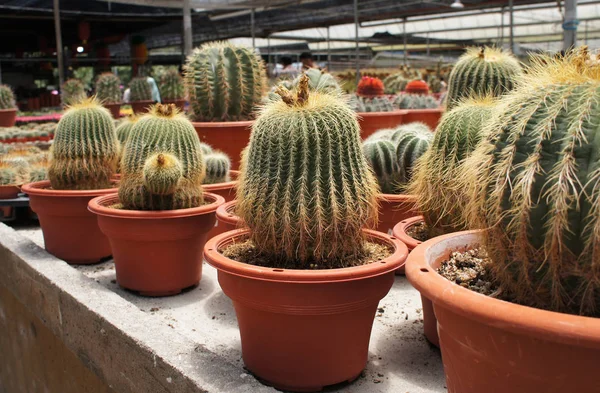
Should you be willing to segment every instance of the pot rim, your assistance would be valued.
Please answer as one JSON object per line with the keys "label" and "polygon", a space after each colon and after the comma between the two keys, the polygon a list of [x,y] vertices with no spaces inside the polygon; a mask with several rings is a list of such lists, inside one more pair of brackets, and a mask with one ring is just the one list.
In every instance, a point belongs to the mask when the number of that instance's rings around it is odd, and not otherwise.
{"label": "pot rim", "polygon": [[392,232],[394,236],[395,236],[407,245],[411,250],[415,248],[423,242],[412,237],[407,234],[406,231],[408,228],[420,222],[424,222],[424,218],[422,215],[418,215],[403,220],[398,223],[393,227]]}
{"label": "pot rim", "polygon": [[149,103],[149,102],[153,103],[156,101],[152,100],[140,100],[138,101],[130,101],[129,104],[136,103]]}
{"label": "pot rim", "polygon": [[382,112],[356,112],[358,118],[381,117],[394,116],[400,116],[405,114],[405,110],[397,109],[396,109],[392,111]]}
{"label": "pot rim", "polygon": [[[59,190],[49,189],[50,185],[50,180],[42,180],[44,181],[33,182],[25,184],[22,186],[21,190],[28,195],[42,196],[47,197],[94,197],[111,193],[117,192],[118,187],[92,190]],[[112,178],[110,182],[116,183]]]}
{"label": "pot rim", "polygon": [[246,120],[242,121],[218,122],[192,122],[193,127],[206,128],[228,128],[233,127],[246,128],[251,126],[254,122],[254,120]]}
{"label": "pot rim", "polygon": [[18,108],[14,107],[16,108],[3,109],[0,109],[0,113],[17,112]]}
{"label": "pot rim", "polygon": [[106,207],[105,205],[114,203],[119,201],[117,192],[106,195],[99,196],[89,201],[88,206],[89,211],[100,216],[118,218],[143,219],[158,219],[181,218],[200,215],[215,212],[218,207],[225,202],[224,198],[219,195],[206,192],[202,195],[211,202],[208,204],[193,208],[170,210],[150,211],[117,209]]}
{"label": "pot rim", "polygon": [[533,338],[565,343],[578,346],[589,346],[600,348],[600,318],[587,317],[551,311],[525,306],[494,298],[469,290],[447,280],[430,267],[429,262],[434,260],[439,255],[446,255],[433,252],[432,247],[436,246],[441,243],[461,243],[465,245],[476,243],[481,230],[472,230],[452,233],[433,238],[423,243],[413,250],[409,256],[405,268],[406,276],[414,287],[424,296],[430,299],[433,303],[449,309],[453,312],[469,319],[477,319],[486,324],[517,334],[529,336]]}
{"label": "pot rim", "polygon": [[241,218],[229,211],[236,206],[238,200],[234,200],[227,202],[223,204],[218,207],[216,213],[218,220],[228,223],[232,225],[237,226],[241,223]]}
{"label": "pot rim", "polygon": [[216,236],[207,241],[204,248],[204,257],[209,264],[221,272],[255,280],[275,282],[302,283],[323,283],[346,282],[370,278],[393,272],[403,265],[408,255],[408,250],[405,245],[394,237],[374,230],[362,229],[370,240],[376,240],[394,247],[394,253],[383,260],[360,266],[335,269],[309,270],[273,268],[256,266],[230,259],[222,255],[219,250],[226,245],[241,237],[247,237],[250,232],[248,228],[226,232]]}
{"label": "pot rim", "polygon": [[417,198],[416,195],[404,194],[389,194],[381,193],[377,195],[378,200],[393,203],[404,203],[402,202],[416,203]]}
{"label": "pot rim", "polygon": [[206,191],[211,192],[223,190],[233,188],[237,185],[238,181],[237,179],[238,179],[241,173],[239,170],[231,170],[229,171],[230,177],[235,177],[236,180],[230,180],[232,181],[211,184],[207,184],[202,186]]}

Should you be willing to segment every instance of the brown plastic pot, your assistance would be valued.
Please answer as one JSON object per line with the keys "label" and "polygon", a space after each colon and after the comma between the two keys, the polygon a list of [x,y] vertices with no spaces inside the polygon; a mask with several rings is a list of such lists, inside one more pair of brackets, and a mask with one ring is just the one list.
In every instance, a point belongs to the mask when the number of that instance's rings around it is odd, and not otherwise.
{"label": "brown plastic pot", "polygon": [[209,232],[214,226],[216,220],[215,209],[225,201],[219,195],[204,193],[204,198],[208,203],[196,208],[156,211],[144,211],[117,209],[108,207],[119,202],[118,195],[115,193],[92,199],[89,203],[89,211],[96,215],[100,230],[108,237],[113,252],[117,284],[146,296],[165,296],[179,294],[183,289],[199,284],[202,272],[202,252]]}
{"label": "brown plastic pot", "polygon": [[12,109],[6,109],[0,110],[0,127],[12,127],[16,124],[17,110],[16,108]]}
{"label": "brown plastic pot", "polygon": [[[235,199],[236,191],[237,179],[240,173],[239,171],[234,170],[230,170],[230,175],[231,181],[227,182],[212,184],[203,185],[203,189],[207,192],[213,193],[221,196],[224,198],[225,202],[229,202]],[[230,230],[230,227],[226,225],[224,226],[218,218],[218,212],[217,215],[217,219],[214,227],[208,235],[208,239]]]}
{"label": "brown plastic pot", "polygon": [[238,170],[240,163],[242,150],[247,146],[250,137],[253,121],[240,121],[236,122],[194,122],[193,124],[201,141],[210,145],[215,149],[223,152],[229,156],[231,160],[231,169]]}
{"label": "brown plastic pot", "polygon": [[381,261],[357,267],[326,270],[294,270],[259,267],[235,261],[224,257],[220,252],[226,245],[246,239],[250,231],[243,229],[222,234],[208,241],[205,246],[205,257],[208,263],[218,269],[218,279],[224,293],[233,300],[240,331],[243,358],[246,368],[270,385],[282,390],[307,392],[318,391],[325,386],[356,379],[366,365],[371,329],[379,301],[388,293],[394,281],[394,271],[403,264],[407,254],[406,246],[391,236],[370,230],[364,230],[370,240],[387,244],[394,249],[393,255]]}
{"label": "brown plastic pot", "polygon": [[10,185],[3,185],[1,186],[0,187],[0,199],[12,199],[17,198],[20,191],[20,189],[18,186]]}
{"label": "brown plastic pot", "polygon": [[162,103],[165,104],[173,104],[182,112],[186,111],[185,110],[185,99],[179,99],[177,100],[162,100]]}
{"label": "brown plastic pot", "polygon": [[111,255],[111,250],[108,240],[99,229],[96,218],[87,208],[88,202],[95,197],[117,192],[117,188],[94,190],[57,190],[51,189],[49,180],[25,184],[21,190],[29,195],[31,208],[38,216],[43,235],[46,251],[70,264],[87,264],[96,263]]}
{"label": "brown plastic pot", "polygon": [[403,123],[422,122],[426,124],[433,130],[435,130],[444,112],[444,108],[436,108],[434,109],[417,109],[405,110],[404,120]]}
{"label": "brown plastic pot", "polygon": [[417,247],[409,256],[406,268],[406,275],[415,288],[432,300],[438,320],[438,328],[448,393],[507,393],[559,392],[596,393],[600,391],[600,384],[597,374],[597,362],[600,357],[600,319],[557,313],[519,305],[489,297],[469,290],[453,283],[440,276],[436,271],[442,261],[447,259],[451,252],[475,247],[479,241],[479,231],[465,231],[433,238]]}
{"label": "brown plastic pot", "polygon": [[394,127],[406,122],[404,119],[405,111],[396,110],[389,112],[362,112],[358,113],[358,120],[361,132],[361,139],[365,139],[375,132],[381,129]]}
{"label": "brown plastic pot", "polygon": [[235,214],[236,199],[225,203],[218,208],[216,214],[218,223],[218,227],[221,228],[221,233],[232,231],[236,229],[240,229],[242,225],[240,217]]}
{"label": "brown plastic pot", "polygon": [[119,119],[120,117],[120,109],[122,104],[120,103],[111,103],[113,104],[104,103],[103,106],[108,109],[111,113],[112,117],[115,119]]}
{"label": "brown plastic pot", "polygon": [[136,114],[142,114],[147,112],[150,106],[151,107],[154,103],[154,101],[150,100],[145,100],[143,101],[139,101],[131,102],[130,104],[135,115]]}

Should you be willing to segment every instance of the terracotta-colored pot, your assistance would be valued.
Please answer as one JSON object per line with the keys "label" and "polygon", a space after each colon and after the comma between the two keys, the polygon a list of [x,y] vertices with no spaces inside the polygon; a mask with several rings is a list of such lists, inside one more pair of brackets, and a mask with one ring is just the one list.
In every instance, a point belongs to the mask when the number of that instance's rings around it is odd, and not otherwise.
{"label": "terracotta-colored pot", "polygon": [[16,124],[17,110],[16,108],[12,109],[4,109],[0,110],[0,127],[12,127]]}
{"label": "terracotta-colored pot", "polygon": [[135,115],[136,114],[142,114],[147,112],[150,106],[154,105],[154,101],[150,100],[144,100],[146,101],[141,101],[131,102],[130,104]]}
{"label": "terracotta-colored pot", "polygon": [[223,152],[229,156],[231,160],[231,169],[238,170],[240,163],[242,150],[247,146],[251,132],[251,127],[254,121],[240,121],[238,122],[194,122],[193,124],[201,141],[210,145],[215,149]]}
{"label": "terracotta-colored pot", "polygon": [[[216,194],[222,196],[226,202],[234,200],[236,195],[236,191],[237,179],[240,173],[239,171],[234,170],[230,170],[230,175],[231,181],[227,182],[212,184],[203,185],[204,191]],[[225,226],[217,219],[214,227],[209,233],[207,238],[209,239],[222,233],[228,231],[230,227],[226,225]]]}
{"label": "terracotta-colored pot", "polygon": [[112,117],[115,119],[119,119],[120,117],[120,109],[122,104],[120,103],[111,103],[113,104],[104,103],[103,106],[108,109],[111,113]]}
{"label": "terracotta-colored pot", "polygon": [[180,111],[183,112],[185,111],[185,99],[171,100],[165,100],[162,100],[163,105],[164,104],[175,104]]}
{"label": "terracotta-colored pot", "polygon": [[29,196],[31,209],[38,215],[44,238],[45,248],[51,254],[71,264],[85,264],[96,263],[112,254],[108,240],[99,229],[95,215],[89,212],[87,208],[88,202],[95,197],[117,192],[116,188],[96,190],[57,190],[51,189],[49,180],[25,184],[21,190]]}
{"label": "terracotta-colored pot", "polygon": [[241,218],[234,213],[237,200],[233,200],[222,205],[217,209],[216,216],[217,214],[218,227],[222,229],[220,233],[236,230],[241,228]]}
{"label": "terracotta-colored pot", "polygon": [[117,209],[108,207],[119,202],[117,193],[92,199],[89,203],[89,210],[96,215],[100,230],[108,237],[113,253],[117,282],[122,287],[139,292],[146,296],[166,296],[180,293],[183,289],[199,284],[202,272],[202,255],[208,232],[213,228],[216,220],[215,209],[225,201],[219,195],[204,193],[204,197],[208,203],[196,208],[156,211],[144,211]]}
{"label": "terracotta-colored pot", "polygon": [[406,268],[406,274],[411,283],[423,294],[433,300],[437,320],[448,393],[507,393],[559,392],[595,393],[600,391],[600,384],[597,374],[597,362],[600,357],[600,319],[557,313],[519,305],[489,297],[469,290],[453,283],[440,276],[436,271],[442,261],[447,259],[452,251],[467,249],[478,244],[479,231],[465,231],[437,237],[418,246],[409,256]]}
{"label": "terracotta-colored pot", "polygon": [[406,122],[404,119],[405,111],[396,110],[389,112],[362,112],[358,113],[358,120],[361,132],[361,139],[365,139],[375,132],[381,129],[394,127]]}
{"label": "terracotta-colored pot", "polygon": [[218,269],[218,279],[224,293],[233,300],[241,335],[242,355],[246,368],[263,380],[279,389],[305,392],[320,391],[323,387],[357,378],[366,365],[371,329],[379,301],[387,294],[394,281],[394,272],[405,260],[407,253],[406,246],[388,235],[365,229],[370,240],[387,244],[394,249],[393,255],[381,261],[358,267],[324,270],[293,270],[261,267],[238,262],[224,257],[220,252],[223,247],[235,241],[240,241],[248,236],[249,231],[242,229],[222,234],[208,241],[205,246],[205,257],[208,263]]}
{"label": "terracotta-colored pot", "polygon": [[2,185],[4,186],[0,186],[0,199],[12,199],[17,198],[20,191],[20,189],[18,186],[8,185]]}
{"label": "terracotta-colored pot", "polygon": [[410,252],[420,244],[423,242],[415,239],[407,234],[406,232],[408,229],[416,224],[423,222],[424,220],[423,216],[414,216],[414,215],[408,218],[404,218],[393,227],[392,231],[393,235],[405,244]]}
{"label": "terracotta-colored pot", "polygon": [[444,112],[444,108],[436,108],[434,109],[417,109],[405,110],[405,113],[403,123],[422,122],[426,124],[433,130],[435,130]]}

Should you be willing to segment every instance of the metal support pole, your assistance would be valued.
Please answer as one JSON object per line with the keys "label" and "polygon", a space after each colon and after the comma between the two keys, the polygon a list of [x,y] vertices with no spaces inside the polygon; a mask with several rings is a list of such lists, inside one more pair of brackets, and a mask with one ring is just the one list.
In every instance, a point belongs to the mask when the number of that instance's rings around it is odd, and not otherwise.
{"label": "metal support pole", "polygon": [[430,56],[430,44],[429,33],[427,33],[426,36],[426,52],[427,56]]}
{"label": "metal support pole", "polygon": [[192,51],[193,47],[192,34],[191,8],[191,0],[183,0],[183,18],[184,40],[184,54],[186,57],[190,55]]}
{"label": "metal support pole", "polygon": [[502,7],[501,10],[501,15],[500,42],[500,47],[502,48],[504,44],[504,29],[505,27],[504,22],[504,18],[505,14],[504,7]]}
{"label": "metal support pole", "polygon": [[403,21],[403,46],[404,62],[405,67],[407,64],[407,43],[406,24],[406,18],[404,18]]}
{"label": "metal support pole", "polygon": [[330,28],[328,25],[327,30],[327,67],[330,71],[331,70],[331,66],[330,65],[331,61],[330,42]]}
{"label": "metal support pole", "polygon": [[254,50],[255,48],[255,10],[253,7],[251,10],[251,28],[252,42],[252,46]]}
{"label": "metal support pole", "polygon": [[565,0],[565,14],[564,21],[562,26],[564,31],[563,34],[563,49],[565,52],[575,47],[576,45],[577,33],[577,29],[579,22],[577,18],[577,0]]}
{"label": "metal support pole", "polygon": [[513,5],[514,1],[513,0],[509,0],[509,23],[510,29],[509,34],[510,32],[510,51],[514,53],[514,48],[515,50],[514,43],[514,9]]}
{"label": "metal support pole", "polygon": [[360,80],[360,75],[359,52],[359,23],[358,4],[358,0],[354,0],[354,10],[355,32],[355,45],[356,67],[356,79],[357,85]]}
{"label": "metal support pole", "polygon": [[56,44],[56,49],[58,66],[59,82],[60,86],[62,86],[65,78],[64,73],[64,62],[63,49],[61,29],[60,12],[59,0],[54,0],[53,4],[54,8],[54,20],[55,24]]}

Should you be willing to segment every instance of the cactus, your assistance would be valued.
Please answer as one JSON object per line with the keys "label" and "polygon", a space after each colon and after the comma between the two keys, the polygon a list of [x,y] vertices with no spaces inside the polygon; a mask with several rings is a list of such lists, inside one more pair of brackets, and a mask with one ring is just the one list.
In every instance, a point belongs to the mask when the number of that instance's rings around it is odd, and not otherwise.
{"label": "cactus", "polygon": [[417,163],[413,171],[413,176],[408,188],[408,193],[417,196],[417,208],[423,215],[432,237],[442,234],[464,229],[461,215],[466,199],[463,187],[456,187],[456,181],[462,177],[460,166],[465,159],[472,153],[483,134],[483,124],[491,115],[496,101],[490,97],[478,99],[470,99],[444,115],[435,132],[433,141],[429,148]]}
{"label": "cactus", "polygon": [[421,80],[413,80],[407,84],[404,91],[409,94],[413,94],[428,95],[429,93],[429,87],[427,83],[425,81]]}
{"label": "cactus", "polygon": [[204,177],[205,167],[199,140],[192,124],[173,104],[164,105],[158,104],[151,107],[150,112],[139,119],[132,128],[124,150],[121,165],[122,176],[119,191],[119,198],[125,209],[136,210],[168,210],[198,207],[203,204],[203,193],[201,185]]}
{"label": "cactus", "polygon": [[120,123],[116,128],[116,135],[119,142],[118,157],[116,173],[121,173],[121,160],[126,143],[133,127],[139,119],[138,115],[132,114]]}
{"label": "cactus", "polygon": [[384,94],[396,94],[399,92],[404,90],[408,82],[403,73],[396,73],[388,76],[383,80],[384,88]]}
{"label": "cactus", "polygon": [[429,87],[431,92],[434,93],[440,93],[442,88],[442,86],[441,79],[437,76],[434,75],[429,77],[428,82]]}
{"label": "cactus", "polygon": [[107,104],[116,104],[121,103],[122,99],[120,87],[121,80],[114,74],[112,73],[104,73],[99,75],[96,81],[96,97],[104,103]]}
{"label": "cactus", "polygon": [[488,95],[499,96],[514,88],[516,79],[521,75],[522,69],[517,59],[511,54],[499,49],[487,47],[470,48],[461,56],[450,74],[446,101],[448,111],[460,103],[463,99],[472,96],[484,96]]}
{"label": "cactus", "polygon": [[483,243],[493,263],[492,273],[505,299],[532,306],[561,312],[597,316],[600,309],[599,251],[600,237],[600,131],[597,126],[600,107],[600,64],[597,58],[590,58],[584,46],[563,57],[536,57],[515,90],[503,98],[486,128],[485,138],[465,164],[465,180],[471,180],[468,216],[470,226],[487,228],[482,237]]}
{"label": "cactus", "polygon": [[17,181],[17,172],[14,167],[13,167],[7,162],[3,160],[0,160],[0,186],[13,186],[22,184]]}
{"label": "cactus", "polygon": [[434,134],[429,130],[424,130],[414,126],[401,134],[396,134],[397,138],[393,141],[396,143],[396,160],[398,164],[399,171],[398,178],[398,186],[400,190],[404,189],[411,179],[414,170],[415,164],[420,157],[427,151],[433,140]]}
{"label": "cactus", "polygon": [[12,89],[7,85],[0,85],[0,110],[4,110],[17,108],[16,107],[15,98]]}
{"label": "cactus", "polygon": [[231,165],[229,157],[225,154],[221,152],[215,152],[209,154],[205,156],[206,176],[204,180],[204,184],[214,184],[219,183],[226,182],[230,181],[229,174],[230,167]]}
{"label": "cactus", "polygon": [[378,78],[374,77],[365,76],[361,78],[361,79],[357,87],[356,94],[361,97],[379,97],[384,95],[384,86],[382,81]]}
{"label": "cactus", "polygon": [[396,158],[396,147],[391,141],[383,139],[379,139],[363,143],[362,151],[367,161],[373,170],[376,177],[382,193],[387,194],[392,194],[396,192],[398,183],[398,177],[399,171],[398,162]]}
{"label": "cactus", "polygon": [[357,101],[361,103],[355,109],[363,108],[363,112],[388,112],[396,110],[393,104],[387,97],[383,96],[366,97],[358,96]]}
{"label": "cactus", "polygon": [[17,156],[11,156],[10,154],[2,158],[2,159],[6,164],[14,170],[15,176],[15,184],[20,185],[30,182],[30,174],[31,168],[29,163],[25,157]]}
{"label": "cactus", "polygon": [[161,98],[163,100],[172,100],[170,101],[180,100],[184,98],[184,90],[183,79],[177,70],[173,69],[169,69],[162,74],[159,80],[159,86]]}
{"label": "cactus", "polygon": [[233,45],[225,42],[204,44],[201,48],[196,48],[188,58],[184,70],[184,78],[190,101],[190,114],[195,121],[229,121],[246,120],[251,118],[257,105],[261,103],[262,96],[266,87],[265,72],[262,59],[250,49]]}
{"label": "cactus", "polygon": [[148,101],[152,101],[152,90],[150,85],[146,77],[135,77],[130,82],[130,102]]}
{"label": "cactus", "polygon": [[388,136],[388,139],[394,142],[395,145],[397,145],[399,140],[401,139],[404,134],[410,132],[423,133],[428,135],[432,133],[432,131],[428,125],[424,123],[420,122],[410,122],[412,123],[402,124],[393,129]]}
{"label": "cactus", "polygon": [[[316,68],[311,68],[304,71],[303,74],[307,75],[309,79],[309,85],[310,89],[319,91],[328,92],[341,93],[341,88],[336,78],[331,74]],[[298,76],[293,83],[293,87],[297,86],[300,80],[301,76]]]}
{"label": "cactus", "polygon": [[51,163],[48,171],[48,175],[52,188],[59,190],[85,190],[109,188],[111,184],[110,177],[115,172],[118,156],[118,144],[113,121],[109,111],[104,108],[96,99],[87,99],[82,102],[72,105],[64,114],[58,124],[54,140]]}
{"label": "cactus", "polygon": [[200,148],[202,152],[203,156],[205,156],[212,153],[213,151],[212,147],[208,144],[201,142],[200,144]]}
{"label": "cactus", "polygon": [[347,103],[348,105],[353,111],[358,112],[365,112],[365,106],[363,100],[359,97],[355,95],[349,95]]}
{"label": "cactus", "polygon": [[253,126],[249,144],[242,156],[242,171],[237,190],[237,212],[251,231],[251,239],[259,252],[270,256],[276,265],[298,268],[308,268],[315,264],[322,268],[345,267],[365,253],[362,228],[375,224],[377,216],[377,183],[361,151],[359,126],[355,114],[339,96],[309,90],[308,77],[304,76],[293,94],[281,87],[278,91],[283,98],[264,107]]}
{"label": "cactus", "polygon": [[87,98],[85,91],[84,86],[80,80],[74,79],[68,79],[61,87],[61,97],[63,106],[70,106],[83,101]]}
{"label": "cactus", "polygon": [[429,95],[411,94],[399,94],[394,100],[393,105],[398,108],[403,109],[431,109],[438,108],[439,104],[435,98]]}
{"label": "cactus", "polygon": [[386,129],[381,129],[368,136],[363,142],[366,143],[366,142],[370,142],[382,139],[383,140],[390,140],[391,142],[391,135],[395,132],[395,128],[384,128]]}

